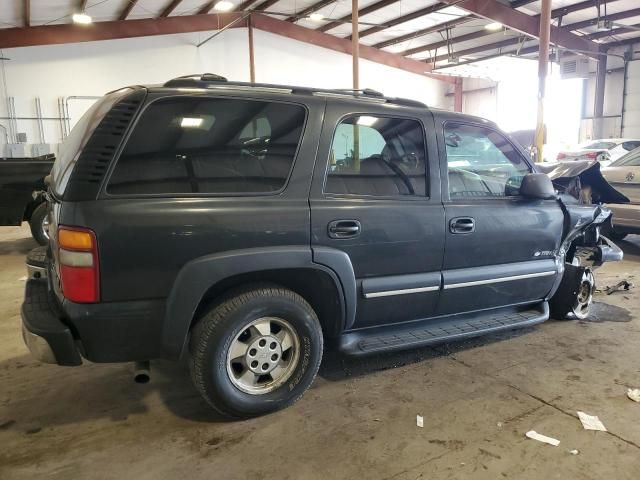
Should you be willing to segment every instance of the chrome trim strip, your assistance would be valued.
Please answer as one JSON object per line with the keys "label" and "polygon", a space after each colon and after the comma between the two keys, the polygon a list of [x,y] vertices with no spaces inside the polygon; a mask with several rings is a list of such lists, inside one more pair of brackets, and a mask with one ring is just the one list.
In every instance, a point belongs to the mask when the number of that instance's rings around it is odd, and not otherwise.
{"label": "chrome trim strip", "polygon": [[558,273],[557,271],[548,271],[544,272],[535,273],[519,275],[490,279],[474,281],[450,284],[448,285],[444,285],[444,289],[451,289],[482,285],[512,281],[516,280],[540,277],[554,275]]}
{"label": "chrome trim strip", "polygon": [[391,296],[398,295],[411,294],[415,293],[428,292],[439,290],[441,288],[438,286],[431,286],[429,287],[422,287],[405,289],[395,290],[382,291],[378,292],[364,293],[364,298],[373,298]]}

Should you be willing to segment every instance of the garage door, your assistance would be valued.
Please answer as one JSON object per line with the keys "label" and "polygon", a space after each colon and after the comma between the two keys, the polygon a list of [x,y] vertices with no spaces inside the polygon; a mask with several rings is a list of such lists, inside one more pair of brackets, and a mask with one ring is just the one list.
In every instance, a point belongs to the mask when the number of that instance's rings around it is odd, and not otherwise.
{"label": "garage door", "polygon": [[629,61],[626,73],[624,104],[623,102],[622,137],[629,138],[640,138],[640,60]]}

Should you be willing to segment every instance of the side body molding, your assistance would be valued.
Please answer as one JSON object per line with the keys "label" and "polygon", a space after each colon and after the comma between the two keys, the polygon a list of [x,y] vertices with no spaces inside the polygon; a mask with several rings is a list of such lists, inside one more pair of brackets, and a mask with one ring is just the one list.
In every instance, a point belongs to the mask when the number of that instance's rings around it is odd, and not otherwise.
{"label": "side body molding", "polygon": [[353,325],[355,321],[357,301],[357,289],[355,276],[352,264],[348,254],[341,250],[325,247],[313,247],[313,261],[317,264],[323,265],[335,272],[341,284],[344,299],[345,313],[344,329],[349,330]]}
{"label": "side body molding", "polygon": [[335,251],[344,255],[348,263],[344,266],[344,258],[336,259],[335,255],[325,255],[329,260],[314,263],[311,247],[307,246],[292,245],[288,246],[245,249],[204,256],[193,260],[185,265],[178,274],[167,301],[162,334],[162,350],[165,358],[176,359],[180,357],[185,347],[190,326],[197,308],[207,291],[221,281],[237,275],[269,270],[274,270],[304,268],[320,270],[328,274],[332,279],[341,295],[340,302],[345,311],[346,295],[345,281],[341,278],[350,271],[352,288],[349,292],[353,301],[349,301],[355,318],[355,281],[352,268],[347,256],[343,252]]}

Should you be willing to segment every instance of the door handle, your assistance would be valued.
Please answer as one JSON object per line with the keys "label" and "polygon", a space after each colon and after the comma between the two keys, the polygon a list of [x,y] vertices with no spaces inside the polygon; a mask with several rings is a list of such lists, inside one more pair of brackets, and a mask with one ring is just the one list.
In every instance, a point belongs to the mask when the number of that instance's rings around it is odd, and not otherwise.
{"label": "door handle", "polygon": [[449,227],[451,233],[456,234],[464,234],[473,233],[475,230],[475,220],[470,217],[457,217],[450,220]]}
{"label": "door handle", "polygon": [[357,220],[336,220],[328,223],[328,234],[330,238],[340,239],[353,237],[359,235],[361,228],[361,223]]}

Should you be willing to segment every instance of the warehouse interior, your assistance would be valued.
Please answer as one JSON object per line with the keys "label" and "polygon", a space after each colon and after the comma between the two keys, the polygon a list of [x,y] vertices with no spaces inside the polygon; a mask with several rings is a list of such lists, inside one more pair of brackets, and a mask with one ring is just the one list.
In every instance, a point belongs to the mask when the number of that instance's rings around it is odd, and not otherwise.
{"label": "warehouse interior", "polygon": [[[0,326],[0,479],[82,479],[258,478],[477,479],[515,478],[636,479],[640,470],[640,301],[633,286],[640,281],[640,6],[632,0],[4,0],[0,10],[0,309],[4,311]],[[128,86],[154,86],[162,91],[176,78],[175,95],[217,88],[274,95],[291,85],[291,95],[323,96],[368,104],[385,103],[387,117],[417,105],[437,119],[427,132],[427,183],[442,177],[443,193],[451,180],[441,173],[451,141],[430,129],[459,118],[500,132],[532,166],[532,174],[567,177],[585,209],[596,205],[613,214],[602,233],[621,251],[621,261],[606,263],[596,271],[588,316],[454,340],[358,356],[333,350],[327,336],[317,377],[304,396],[291,407],[251,419],[229,420],[209,406],[191,382],[190,359],[98,363],[86,359],[79,368],[40,363],[25,346],[24,314],[25,286],[34,280],[24,261],[39,244],[51,262],[59,261],[59,214],[65,207],[81,220],[86,216],[80,201],[64,207],[46,176],[74,142],[82,145],[70,165],[80,162],[87,140],[74,137],[106,95]],[[131,273],[148,265],[135,252],[154,249],[154,239],[133,236],[160,227],[157,219],[179,204],[185,208],[184,224],[165,235],[173,243],[202,232],[192,223],[199,199],[183,195],[160,208],[146,197],[127,234],[128,219],[106,217],[110,211],[124,215],[138,203],[110,197],[103,185],[108,247],[99,235],[92,254],[130,249]],[[391,244],[388,258],[363,258],[362,262],[400,263],[400,239],[380,229],[357,246],[376,241]],[[317,165],[303,201],[312,225],[305,225],[309,243],[326,233],[313,226]],[[267,233],[273,238],[292,228],[285,204],[264,202],[280,209]],[[296,151],[321,156],[322,146],[306,147],[311,134],[323,142],[327,125],[318,120],[314,134],[308,128]],[[354,123],[352,136],[343,135],[346,162],[367,138]],[[554,229],[541,207],[529,213],[540,233]],[[332,312],[332,302],[313,293],[309,302],[319,313]],[[358,280],[359,309],[368,295],[385,297],[389,292],[366,293],[367,274]],[[361,199],[343,201],[359,230]],[[597,416],[606,428],[587,429],[578,412]],[[225,225],[214,218],[223,200],[202,217],[226,234]],[[512,217],[493,215],[493,227],[518,227]],[[154,254],[158,263],[178,263],[168,250]],[[149,283],[163,282],[161,268],[146,271]],[[115,283],[130,284],[126,270],[114,273]],[[603,188],[626,201],[608,200],[596,188]],[[547,249],[537,245],[531,257],[545,257]],[[96,278],[117,270],[101,264]],[[442,248],[445,265],[448,245],[432,244],[426,250]],[[110,316],[124,319],[128,313],[111,309]],[[450,199],[443,197],[438,208],[444,212]],[[438,200],[439,186],[425,202]],[[437,276],[446,292],[446,272]],[[519,248],[497,240],[505,251]],[[569,225],[557,226],[566,240]],[[333,152],[327,172],[337,168]],[[552,255],[566,254],[558,242]],[[127,331],[115,335],[124,345]],[[16,218],[15,202],[24,196]],[[17,187],[29,181],[25,195]]]}

